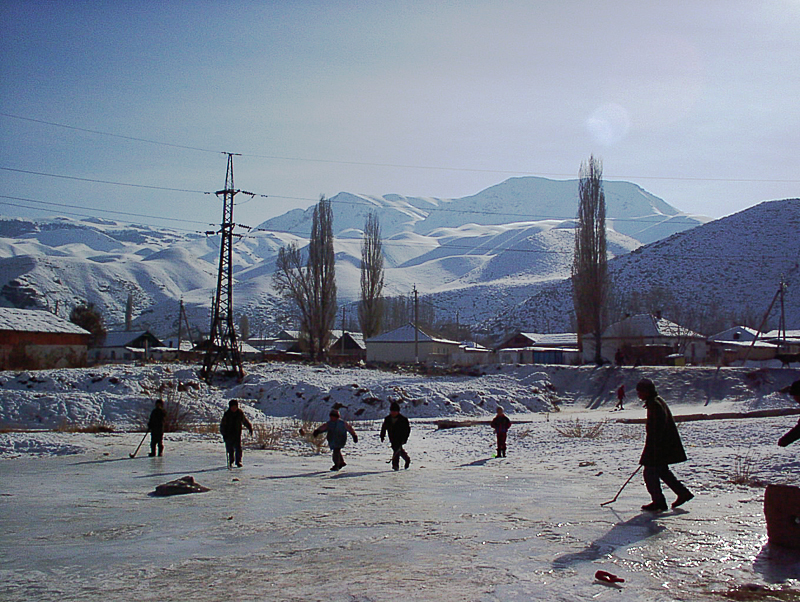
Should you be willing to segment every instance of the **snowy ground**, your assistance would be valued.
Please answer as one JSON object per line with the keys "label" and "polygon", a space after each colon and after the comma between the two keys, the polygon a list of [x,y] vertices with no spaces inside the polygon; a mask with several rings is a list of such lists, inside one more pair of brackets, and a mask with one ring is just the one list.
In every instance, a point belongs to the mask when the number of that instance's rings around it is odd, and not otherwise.
{"label": "snowy ground", "polygon": [[[797,422],[797,417],[687,422],[679,426],[690,460],[674,469],[697,496],[680,509],[653,516],[638,509],[649,500],[638,473],[613,505],[602,507],[636,468],[643,440],[643,425],[616,423],[615,418],[645,416],[630,395],[624,412],[610,412],[614,379],[625,378],[631,391],[640,372],[518,369],[462,381],[284,366],[265,375],[250,374],[251,415],[282,425],[290,405],[309,413],[349,396],[345,413],[381,405],[359,401],[403,388],[409,414],[426,416],[434,404],[450,417],[488,418],[491,403],[513,401],[536,411],[512,414],[508,459],[494,459],[493,435],[486,425],[439,430],[424,416],[412,419],[411,468],[393,473],[375,420],[354,421],[361,440],[346,447],[347,468],[332,474],[327,453],[317,454],[299,437],[288,436],[276,450],[246,449],[244,469],[226,470],[222,445],[217,435],[167,434],[164,458],[129,457],[143,433],[121,432],[102,435],[45,431],[0,433],[0,600],[263,600],[357,602],[409,600],[430,601],[800,599],[800,554],[767,545],[761,483],[800,484],[799,443],[784,449],[776,446],[777,438]],[[101,417],[117,425],[134,421],[112,391],[123,386],[114,372],[98,378],[59,372],[26,375],[0,373],[3,421],[29,424],[37,415],[54,423],[64,412],[74,421]],[[690,384],[685,370],[650,371],[675,414],[792,406],[791,399],[775,391],[800,376],[797,371],[695,373]],[[190,474],[211,492],[167,498],[149,497],[156,485]],[[241,387],[229,391],[202,390],[211,415],[230,397],[247,398]],[[563,436],[560,432],[605,422],[595,439]],[[604,585],[593,578],[600,568],[627,580],[619,586]],[[126,380],[131,398],[142,374],[131,368]],[[476,400],[453,412],[452,395]],[[62,406],[48,414],[42,397]],[[730,482],[736,477],[750,477],[751,486]],[[541,413],[538,403],[561,411]],[[272,403],[270,418],[257,414]],[[353,394],[352,384],[371,393]],[[283,405],[274,395],[282,387]]]}

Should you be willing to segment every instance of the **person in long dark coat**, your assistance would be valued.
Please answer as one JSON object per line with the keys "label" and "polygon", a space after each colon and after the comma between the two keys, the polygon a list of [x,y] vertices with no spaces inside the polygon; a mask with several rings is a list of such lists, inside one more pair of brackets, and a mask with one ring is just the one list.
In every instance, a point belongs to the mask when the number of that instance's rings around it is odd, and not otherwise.
{"label": "person in long dark coat", "polygon": [[231,468],[234,463],[238,467],[242,467],[242,450],[241,435],[243,427],[246,427],[251,435],[253,434],[253,427],[239,406],[237,400],[233,399],[229,401],[229,408],[223,415],[220,425],[220,430],[225,444],[228,461],[228,468]]}
{"label": "person in long dark coat", "polygon": [[670,507],[675,508],[682,505],[694,497],[687,487],[681,483],[669,469],[669,465],[686,461],[687,459],[675,422],[669,409],[665,402],[657,393],[654,383],[648,379],[641,379],[636,387],[637,395],[642,400],[647,411],[645,445],[639,462],[644,468],[644,479],[648,493],[652,496],[652,502],[641,507],[645,511],[659,512],[667,510],[667,504],[661,488],[661,480],[678,496]]}
{"label": "person in long dark coat", "polygon": [[[778,446],[785,447],[800,439],[800,420],[798,424],[780,438],[778,442]],[[789,393],[793,396],[796,402],[800,404],[800,380],[795,380],[789,388]]]}
{"label": "person in long dark coat", "polygon": [[404,447],[407,442],[410,435],[411,427],[408,419],[400,413],[400,405],[396,402],[392,402],[390,406],[390,414],[384,418],[380,434],[380,439],[383,443],[388,432],[389,441],[393,451],[393,455],[391,461],[393,470],[399,470],[399,461],[401,457],[405,460],[404,469],[409,468],[411,460]]}
{"label": "person in long dark coat", "polygon": [[151,450],[148,455],[152,457],[156,456],[156,450],[158,450],[158,456],[162,456],[164,447],[163,442],[164,426],[166,417],[166,413],[163,401],[160,399],[155,402],[155,408],[151,411],[147,425],[151,435],[150,446]]}

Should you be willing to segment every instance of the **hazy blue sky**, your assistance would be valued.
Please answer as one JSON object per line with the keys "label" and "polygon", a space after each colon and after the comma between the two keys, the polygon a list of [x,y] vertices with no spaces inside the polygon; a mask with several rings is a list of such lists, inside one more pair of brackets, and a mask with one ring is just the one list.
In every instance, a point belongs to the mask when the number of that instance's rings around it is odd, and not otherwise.
{"label": "hazy blue sky", "polygon": [[[469,195],[518,174],[571,180],[591,153],[603,159],[605,178],[630,180],[683,211],[720,217],[767,200],[800,196],[800,6],[799,0],[584,1],[269,2],[0,1],[0,215],[85,214],[196,230],[221,219],[221,201],[198,193],[141,188],[145,186],[212,192],[224,186],[227,152],[243,153],[235,159],[235,186],[271,198],[237,196],[236,221],[250,225],[341,191],[453,198]],[[122,186],[25,173],[31,172],[138,185]],[[99,209],[141,214],[140,219],[103,212]],[[14,206],[47,207],[47,214]]]}

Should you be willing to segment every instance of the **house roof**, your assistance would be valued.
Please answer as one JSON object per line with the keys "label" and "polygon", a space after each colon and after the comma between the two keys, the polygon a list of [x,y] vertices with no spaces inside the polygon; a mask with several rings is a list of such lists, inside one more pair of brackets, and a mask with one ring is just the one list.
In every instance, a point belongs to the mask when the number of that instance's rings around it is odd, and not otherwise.
{"label": "house roof", "polygon": [[121,331],[107,332],[102,347],[125,347],[129,346],[138,339],[142,337],[146,337],[150,340],[156,341],[153,346],[163,346],[162,344],[153,334],[146,330],[142,331]]}
{"label": "house roof", "polygon": [[603,337],[610,338],[644,337],[654,338],[658,337],[667,338],[697,338],[704,339],[705,337],[683,326],[679,325],[664,318],[660,318],[651,314],[637,314],[624,319],[609,326],[603,333]]}
{"label": "house roof", "polygon": [[0,308],[0,330],[23,332],[74,334],[90,335],[91,333],[83,328],[65,319],[44,310],[29,310],[14,308]]}
{"label": "house roof", "polygon": [[[390,331],[366,340],[366,342],[401,342],[405,343],[418,341],[421,342],[437,342],[455,345],[459,345],[458,342],[436,337],[427,333],[421,328],[415,328],[414,325],[409,323]],[[415,329],[418,333],[415,339]]]}
{"label": "house roof", "polygon": [[523,337],[531,343],[528,345],[524,345],[524,347],[570,347],[572,348],[577,347],[578,343],[577,333],[547,333],[519,332],[507,338],[501,346],[507,344],[517,337]]}
{"label": "house roof", "polygon": [[736,326],[709,337],[709,341],[720,342],[752,341],[757,338],[758,332],[754,329],[743,326]]}
{"label": "house roof", "polygon": [[[762,334],[762,339],[774,340],[779,339],[783,340],[783,333],[778,330],[773,330]],[[785,333],[786,340],[789,342],[800,342],[800,330],[786,330]]]}
{"label": "house roof", "polygon": [[[348,331],[343,334],[342,335],[340,330],[338,335],[335,336],[334,341],[331,345],[331,347],[335,347],[337,343],[340,343],[341,339],[345,336],[352,340],[355,345],[361,349],[365,349],[365,345],[363,335],[362,333]],[[336,332],[338,331],[332,331],[332,334]]]}

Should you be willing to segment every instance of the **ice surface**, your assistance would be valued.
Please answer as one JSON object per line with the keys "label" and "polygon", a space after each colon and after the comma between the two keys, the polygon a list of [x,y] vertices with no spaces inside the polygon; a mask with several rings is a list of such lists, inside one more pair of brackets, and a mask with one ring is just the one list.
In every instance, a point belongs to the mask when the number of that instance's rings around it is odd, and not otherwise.
{"label": "ice surface", "polygon": [[[8,450],[0,464],[0,600],[94,600],[385,601],[673,600],[724,599],[721,594],[749,585],[781,591],[784,599],[800,596],[800,553],[772,548],[767,544],[762,483],[800,484],[798,447],[777,448],[776,439],[798,421],[796,416],[680,423],[679,427],[690,460],[673,469],[697,496],[682,508],[653,516],[639,509],[649,498],[638,474],[613,504],[603,507],[636,468],[643,441],[643,425],[612,422],[617,416],[643,417],[644,411],[630,398],[625,412],[610,412],[615,396],[591,409],[592,378],[550,374],[563,408],[559,413],[513,413],[507,459],[493,459],[493,434],[486,425],[440,430],[427,418],[413,418],[409,470],[391,471],[388,444],[379,442],[379,421],[354,421],[361,439],[345,447],[346,468],[334,474],[327,451],[317,455],[299,438],[288,438],[279,450],[245,449],[243,469],[227,470],[222,442],[217,435],[167,434],[164,458],[128,457],[141,440],[142,433],[87,434],[46,432],[0,433],[0,448]],[[729,397],[709,404],[686,397],[664,371],[660,379],[674,390],[674,414],[791,404],[785,395],[766,393],[745,398],[728,381]],[[186,475],[212,490],[204,493],[162,498],[150,496],[155,486]],[[586,425],[605,421],[597,438],[574,438],[559,434],[577,420]],[[306,383],[331,392],[323,379],[339,375],[339,384],[349,387],[352,373],[320,371]],[[605,570],[627,580],[617,587],[595,581],[596,570]],[[286,370],[282,384],[295,393],[297,371]],[[751,486],[732,483],[734,476],[748,476]],[[416,385],[436,391],[436,378]],[[519,383],[532,375],[517,371]]]}

